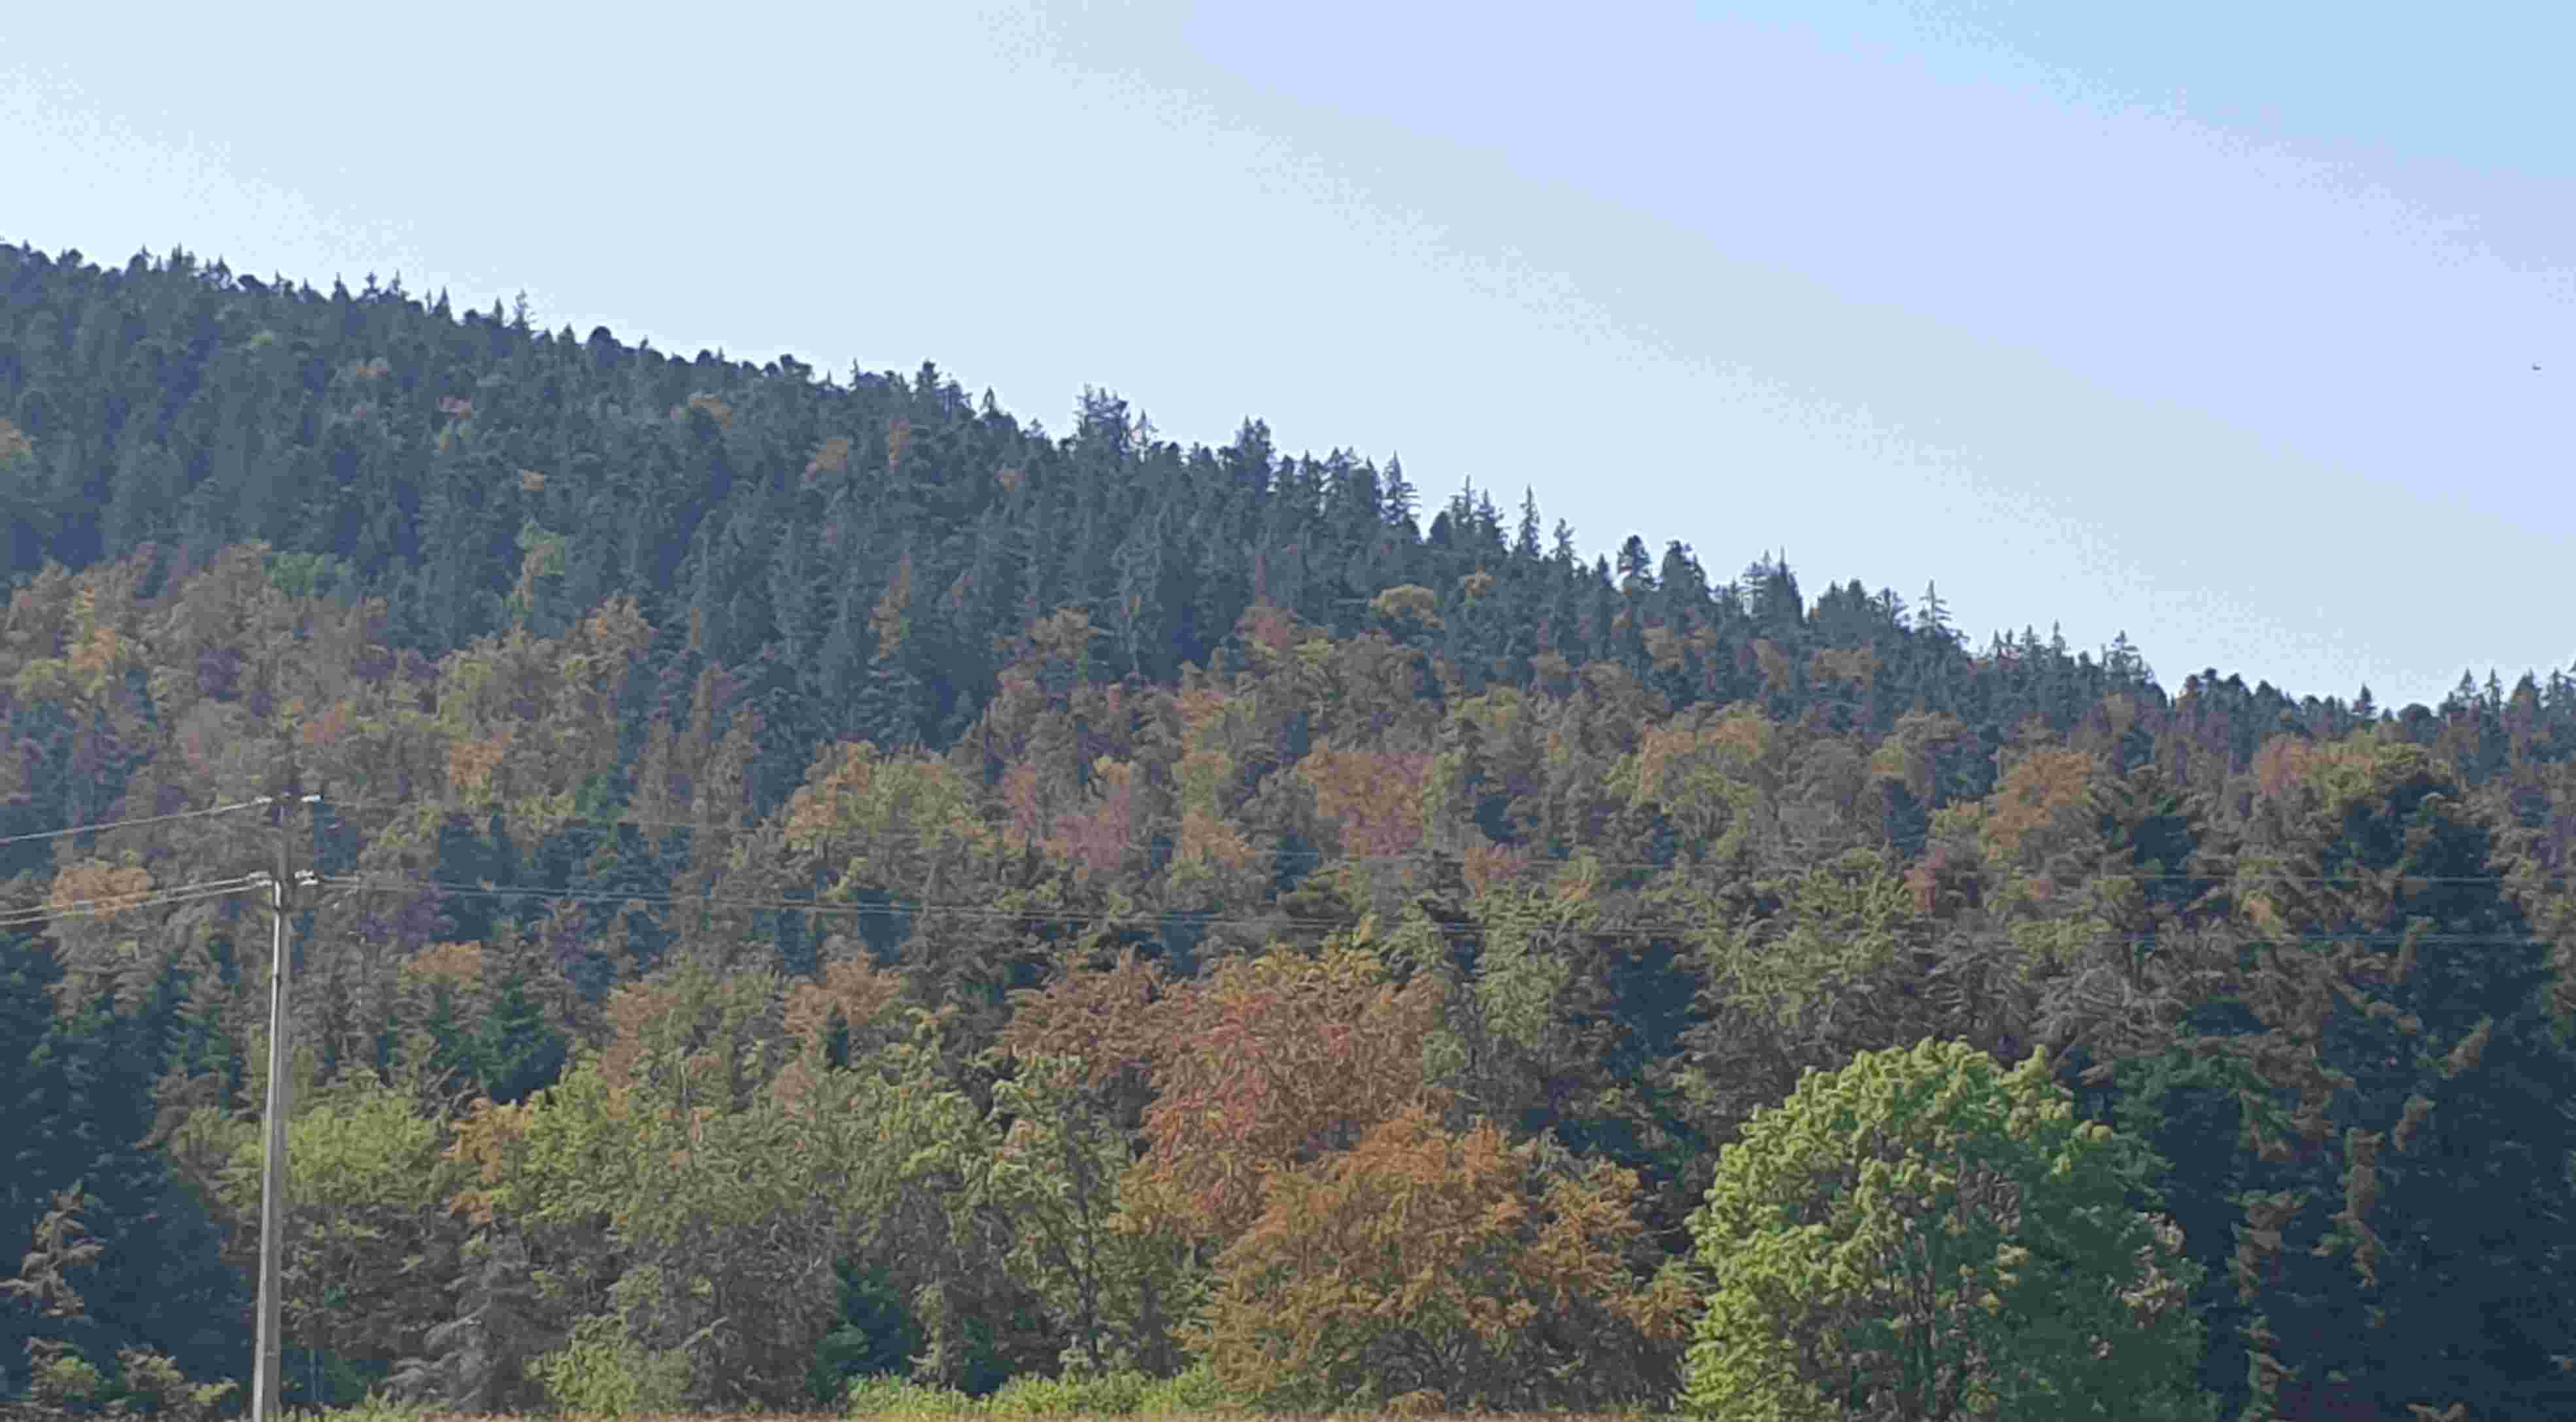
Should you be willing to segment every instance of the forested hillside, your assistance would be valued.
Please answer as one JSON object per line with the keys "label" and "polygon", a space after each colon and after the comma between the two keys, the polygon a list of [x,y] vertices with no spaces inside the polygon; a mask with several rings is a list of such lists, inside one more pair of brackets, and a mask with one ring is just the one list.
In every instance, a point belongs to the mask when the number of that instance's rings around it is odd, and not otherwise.
{"label": "forested hillside", "polygon": [[1848,581],[1812,596],[1768,553],[1719,578],[1694,553],[1732,530],[1660,530],[1588,565],[1526,493],[1510,515],[1477,489],[1427,501],[1393,464],[1281,454],[1253,421],[1226,448],[1178,447],[1103,393],[1058,437],[925,367],[911,377],[679,357],[379,286],[322,293],[173,255],[112,268],[0,246],[0,488],[14,581],[0,636],[2,1230],[33,1249],[0,1325],[0,1364],[22,1383],[20,1339],[64,1339],[112,1380],[120,1348],[149,1346],[199,1377],[247,1364],[270,920],[241,877],[286,862],[321,882],[298,912],[289,1374],[316,1401],[386,1383],[481,1408],[564,1403],[613,1374],[673,1404],[790,1406],[868,1372],[988,1389],[1007,1376],[1130,1369],[1286,1406],[1435,1394],[1449,1406],[1666,1405],[1705,1283],[1682,1266],[1723,1150],[1817,1070],[1930,1037],[2025,1061],[2157,1160],[2132,1186],[2180,1226],[2205,1387],[2232,1417],[2464,1404],[2471,1419],[2576,1414],[2576,1065],[2565,1023],[2576,1002],[2576,683],[2556,671],[2395,713],[2203,672],[2168,690],[2125,642],[2091,655],[2034,634],[1970,641],[1940,607]]}

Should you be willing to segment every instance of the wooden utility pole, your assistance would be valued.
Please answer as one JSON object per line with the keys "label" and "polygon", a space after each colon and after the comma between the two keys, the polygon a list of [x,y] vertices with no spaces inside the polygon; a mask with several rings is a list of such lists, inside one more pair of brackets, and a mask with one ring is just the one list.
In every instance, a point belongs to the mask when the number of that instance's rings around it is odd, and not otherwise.
{"label": "wooden utility pole", "polygon": [[[291,1065],[288,1006],[290,962],[286,938],[288,903],[287,889],[286,808],[280,807],[276,845],[277,865],[270,883],[273,918],[267,1085],[263,1118],[265,1139],[257,1303],[256,1360],[252,1398],[252,1422],[277,1422],[282,1415],[279,1393],[281,1351],[281,1270],[287,1179],[287,1125],[291,1109]],[[319,802],[319,794],[305,794],[296,803],[308,806]]]}

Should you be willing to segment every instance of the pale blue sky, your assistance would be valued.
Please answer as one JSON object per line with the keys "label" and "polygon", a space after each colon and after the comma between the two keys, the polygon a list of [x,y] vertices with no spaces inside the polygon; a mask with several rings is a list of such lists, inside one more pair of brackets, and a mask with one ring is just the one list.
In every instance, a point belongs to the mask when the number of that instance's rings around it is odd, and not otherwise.
{"label": "pale blue sky", "polygon": [[1811,590],[1855,576],[1914,598],[1931,579],[1972,634],[2054,621],[2082,648],[2127,629],[2171,688],[2205,665],[2306,693],[2436,700],[2464,669],[2545,670],[2576,658],[2566,599],[2576,398],[2576,5],[1814,3],[1713,6],[926,4],[904,6],[260,5],[261,17],[164,21],[63,6],[0,11],[0,238],[112,260],[172,246],[321,285],[373,271],[481,308],[524,288],[548,327],[603,325],[666,350],[909,370],[926,358],[1059,430],[1086,382],[1117,390],[1175,439],[1218,443],[1259,415],[1285,448],[1397,454],[1434,506],[1469,476],[1510,508],[1526,484],[1597,553],[1632,533],[1687,540],[1717,577],[1783,547]]}

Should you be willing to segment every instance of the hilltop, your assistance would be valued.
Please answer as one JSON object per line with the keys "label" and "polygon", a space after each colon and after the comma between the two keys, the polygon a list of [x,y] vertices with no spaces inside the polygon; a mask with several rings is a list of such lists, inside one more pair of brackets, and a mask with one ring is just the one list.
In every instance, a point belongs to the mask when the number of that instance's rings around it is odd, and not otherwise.
{"label": "hilltop", "polygon": [[[2568,1184],[2576,685],[2555,672],[2394,711],[2201,672],[2168,689],[2127,642],[2083,652],[2032,632],[1972,644],[1939,603],[1847,581],[1813,593],[1768,553],[1722,579],[1673,534],[1586,564],[1528,491],[1510,515],[1473,487],[1430,505],[1394,462],[1283,454],[1253,420],[1223,449],[1166,443],[1118,397],[1090,391],[1060,437],[951,379],[679,357],[376,285],[325,293],[172,256],[109,268],[0,247],[0,481],[14,580],[0,640],[0,815],[10,1076],[0,1228],[27,1230],[81,1180],[92,1360],[146,1343],[210,1374],[244,1357],[268,921],[237,878],[286,854],[328,889],[298,914],[299,1221],[288,1334],[336,1397],[395,1376],[462,1407],[576,1399],[580,1367],[625,1368],[677,1404],[789,1407],[849,1375],[904,1369],[978,1389],[1086,1359],[1286,1398],[1305,1382],[1253,1376],[1285,1207],[1420,1171],[1524,1204],[1578,1202],[1590,1270],[1532,1246],[1452,1269],[1500,1299],[1578,1298],[1530,1351],[1483,1354],[1430,1308],[1366,1335],[1456,1404],[1626,1406],[1670,1397],[1681,1354],[1658,1290],[1721,1152],[1811,1069],[1937,1036],[2017,1062],[2037,1051],[2089,1114],[2152,1143],[2196,1267],[2210,1390],[2239,1404],[2279,1366],[2518,1416],[2564,1411]],[[476,1338],[505,1334],[542,1366],[532,1383]],[[318,793],[270,834],[250,800]]]}

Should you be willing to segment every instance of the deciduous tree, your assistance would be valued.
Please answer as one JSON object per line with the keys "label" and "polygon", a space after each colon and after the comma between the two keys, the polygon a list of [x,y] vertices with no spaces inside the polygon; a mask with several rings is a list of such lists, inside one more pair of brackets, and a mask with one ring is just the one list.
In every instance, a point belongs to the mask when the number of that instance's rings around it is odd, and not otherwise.
{"label": "deciduous tree", "polygon": [[1657,1268],[1636,1211],[1635,1174],[1599,1163],[1586,1167],[1509,1140],[1489,1123],[1452,1133],[1420,1107],[1409,1107],[1372,1128],[1352,1149],[1269,1176],[1259,1217],[1219,1260],[1219,1282],[1197,1339],[1228,1388],[1273,1406],[1312,1411],[1388,1405],[1474,1412],[1653,1406],[1668,1395],[1689,1298],[1677,1266]]}
{"label": "deciduous tree", "polygon": [[2179,1231],[2142,1210],[2153,1162],[2140,1147],[2077,1115],[2039,1057],[2011,1070],[1963,1044],[1927,1041],[1911,1049],[1864,1053],[1839,1071],[1810,1073],[1782,1106],[1759,1113],[1722,1157],[1704,1209],[1694,1220],[1698,1259],[1714,1282],[1690,1352],[1686,1408],[1701,1417],[1922,1422],[1969,1416],[2036,1422],[2067,1418],[2210,1419],[2214,1405],[2197,1387],[2200,1329],[2185,1305],[2197,1272],[2182,1255]]}

